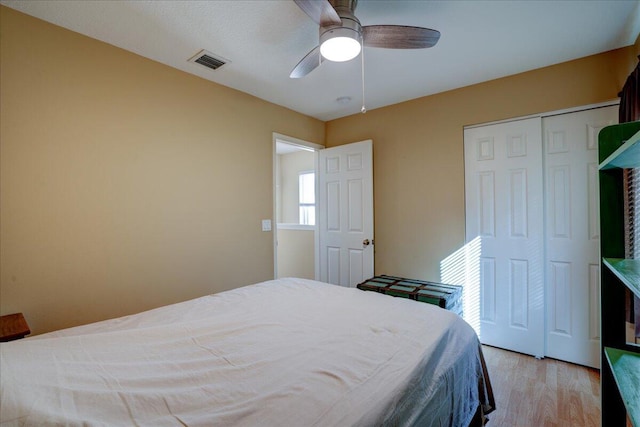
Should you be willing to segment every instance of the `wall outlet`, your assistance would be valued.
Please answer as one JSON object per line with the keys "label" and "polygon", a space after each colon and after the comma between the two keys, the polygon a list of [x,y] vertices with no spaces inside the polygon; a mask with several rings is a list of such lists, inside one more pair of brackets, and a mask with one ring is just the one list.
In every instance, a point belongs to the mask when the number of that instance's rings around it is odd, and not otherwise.
{"label": "wall outlet", "polygon": [[262,231],[271,231],[272,228],[270,219],[263,219],[262,222]]}

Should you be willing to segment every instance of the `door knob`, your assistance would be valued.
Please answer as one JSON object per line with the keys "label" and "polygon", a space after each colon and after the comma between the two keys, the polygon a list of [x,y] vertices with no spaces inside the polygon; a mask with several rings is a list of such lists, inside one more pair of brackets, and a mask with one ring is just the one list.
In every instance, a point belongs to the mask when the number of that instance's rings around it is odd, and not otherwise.
{"label": "door knob", "polygon": [[363,246],[367,246],[370,245],[371,241],[370,243],[369,239],[364,239],[363,242]]}

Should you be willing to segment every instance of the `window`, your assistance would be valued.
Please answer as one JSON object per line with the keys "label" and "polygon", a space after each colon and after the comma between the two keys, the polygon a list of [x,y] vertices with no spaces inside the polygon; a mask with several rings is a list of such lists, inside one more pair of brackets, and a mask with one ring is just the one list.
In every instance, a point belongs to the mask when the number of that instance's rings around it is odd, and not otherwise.
{"label": "window", "polygon": [[306,225],[315,225],[315,172],[303,172],[299,174],[299,223]]}
{"label": "window", "polygon": [[626,250],[625,257],[630,258],[640,259],[640,168],[623,169],[624,200],[625,210],[625,246]]}

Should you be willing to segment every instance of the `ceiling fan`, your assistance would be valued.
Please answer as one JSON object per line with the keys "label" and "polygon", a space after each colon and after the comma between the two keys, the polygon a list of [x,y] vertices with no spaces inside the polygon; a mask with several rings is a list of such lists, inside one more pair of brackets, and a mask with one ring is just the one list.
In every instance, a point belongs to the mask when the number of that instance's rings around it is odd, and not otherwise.
{"label": "ceiling fan", "polygon": [[293,0],[319,26],[319,45],[309,52],[295,67],[290,74],[290,78],[299,78],[304,77],[320,65],[324,59],[339,62],[351,60],[359,54],[363,46],[396,49],[411,49],[426,48],[434,46],[440,38],[440,32],[435,30],[421,27],[394,25],[378,25],[362,26],[354,14],[357,4],[357,0]]}

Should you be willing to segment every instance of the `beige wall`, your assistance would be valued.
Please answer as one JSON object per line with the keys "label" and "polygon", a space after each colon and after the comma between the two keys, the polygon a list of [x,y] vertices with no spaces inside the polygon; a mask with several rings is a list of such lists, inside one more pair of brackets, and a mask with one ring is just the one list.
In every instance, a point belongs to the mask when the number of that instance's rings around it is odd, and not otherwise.
{"label": "beige wall", "polygon": [[0,313],[24,312],[34,334],[126,314],[267,279],[273,278],[273,234],[260,231],[260,219],[272,217],[272,132],[276,132],[319,143],[324,142],[324,126],[322,122],[246,95],[0,6],[0,142]]}
{"label": "beige wall", "polygon": [[[464,244],[464,183],[463,126],[606,101],[615,99],[627,76],[636,63],[637,45],[630,47],[447,92],[328,122],[326,129],[326,147],[372,138],[374,148],[375,269],[378,274],[393,274],[431,280],[440,280],[439,262]],[[468,72],[474,72],[471,63]]]}
{"label": "beige wall", "polygon": [[281,222],[286,223],[299,223],[299,174],[302,172],[314,171],[315,167],[315,153],[310,151],[300,151],[298,152],[280,155],[279,165],[281,174],[281,195],[282,211]]}
{"label": "beige wall", "polygon": [[637,60],[640,42],[631,47],[376,110],[325,123],[201,79],[0,6],[0,314],[23,311],[35,333],[122,315],[270,278],[273,274],[272,234],[260,232],[260,219],[272,217],[272,131],[329,146],[372,138],[374,142],[376,272],[438,280],[438,262],[464,243],[464,194],[462,127],[467,125],[614,99]]}
{"label": "beige wall", "polygon": [[297,277],[311,279],[315,279],[315,267],[314,230],[308,230],[278,228],[278,246],[277,269],[278,277]]}

